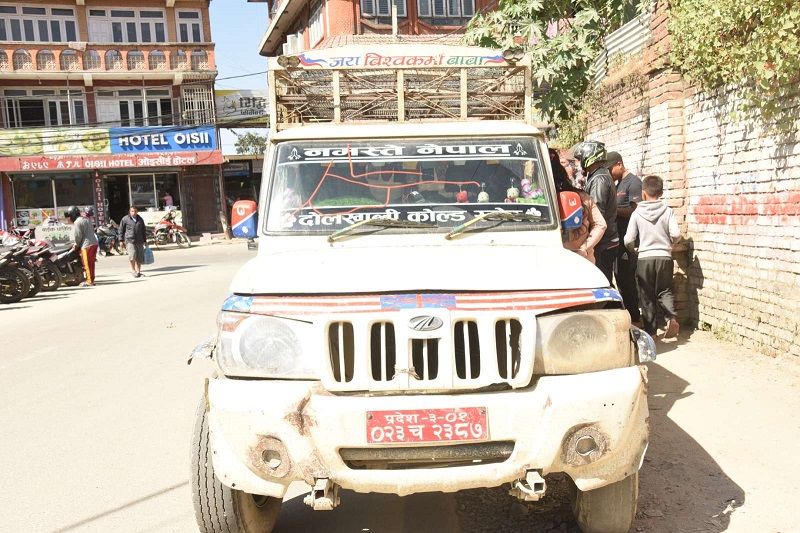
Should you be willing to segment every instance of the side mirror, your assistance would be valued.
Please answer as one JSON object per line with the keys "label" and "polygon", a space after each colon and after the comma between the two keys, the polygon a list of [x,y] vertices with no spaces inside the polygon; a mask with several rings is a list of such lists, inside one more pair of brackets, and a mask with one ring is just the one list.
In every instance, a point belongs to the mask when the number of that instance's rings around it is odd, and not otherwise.
{"label": "side mirror", "polygon": [[567,230],[578,228],[582,226],[583,222],[583,210],[580,197],[578,193],[569,191],[559,192],[559,211],[562,229]]}

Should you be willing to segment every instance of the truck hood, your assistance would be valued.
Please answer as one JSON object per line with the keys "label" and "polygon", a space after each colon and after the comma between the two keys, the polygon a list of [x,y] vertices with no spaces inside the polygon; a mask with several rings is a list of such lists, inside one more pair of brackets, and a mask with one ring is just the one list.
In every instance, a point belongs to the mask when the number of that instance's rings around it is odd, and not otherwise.
{"label": "truck hood", "polygon": [[574,253],[560,248],[500,245],[486,246],[417,246],[315,249],[266,253],[262,251],[242,267],[231,284],[231,292],[244,295],[377,293],[425,291],[506,291],[529,290],[586,289],[608,287],[607,279],[593,264]]}

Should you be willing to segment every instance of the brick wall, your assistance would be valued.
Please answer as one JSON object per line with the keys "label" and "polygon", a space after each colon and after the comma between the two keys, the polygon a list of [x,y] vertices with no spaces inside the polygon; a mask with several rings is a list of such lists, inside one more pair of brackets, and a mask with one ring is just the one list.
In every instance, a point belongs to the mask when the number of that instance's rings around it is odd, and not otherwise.
{"label": "brick wall", "polygon": [[[590,121],[587,137],[601,141],[622,154],[628,168],[639,175],[656,174],[665,179],[665,200],[676,211],[683,235],[688,239],[688,250],[676,252],[675,289],[679,317],[684,323],[707,326],[744,347],[769,354],[789,353],[800,357],[800,144],[796,135],[774,135],[754,123],[735,123],[728,116],[728,101],[697,92],[664,64],[670,46],[666,30],[667,11],[660,5],[651,22],[652,42],[643,56],[624,68],[638,67],[641,78],[638,92],[613,81],[603,89],[605,106],[610,115]],[[786,113],[797,113],[798,102],[786,102]]]}

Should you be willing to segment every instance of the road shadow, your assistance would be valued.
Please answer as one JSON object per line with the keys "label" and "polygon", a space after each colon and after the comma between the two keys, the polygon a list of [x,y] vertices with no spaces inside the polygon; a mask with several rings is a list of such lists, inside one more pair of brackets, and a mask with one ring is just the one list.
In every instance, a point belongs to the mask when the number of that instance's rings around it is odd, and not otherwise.
{"label": "road shadow", "polygon": [[51,533],[64,533],[80,529],[89,530],[83,528],[88,527],[91,529],[96,526],[90,525],[106,517],[113,515],[122,510],[135,506],[153,499],[173,491],[188,486],[190,482],[186,481],[165,488],[142,497],[94,515],[52,531]]}
{"label": "road shadow", "polygon": [[169,266],[154,268],[148,268],[146,272],[168,272],[184,270],[198,268],[206,266],[207,265],[181,265],[177,266]]}
{"label": "road shadow", "polygon": [[116,279],[114,280],[96,280],[95,283],[98,286],[114,285],[118,284],[127,283],[127,280],[120,279]]}
{"label": "road shadow", "polygon": [[160,272],[153,270],[147,270],[142,273],[144,278],[150,277],[154,278],[172,275],[179,274],[194,272],[194,270],[185,270],[181,269],[176,271],[168,272]]}
{"label": "road shadow", "polygon": [[452,495],[440,493],[422,493],[403,497],[385,494],[362,494],[347,490],[340,490],[340,504],[332,511],[315,511],[303,503],[304,494],[284,501],[280,516],[273,533],[340,533],[363,532],[388,533],[460,533],[454,513]]}
{"label": "road shadow", "polygon": [[35,301],[56,300],[63,299],[69,296],[65,294],[56,294],[48,293],[43,296],[41,293],[29,298],[30,301]]}
{"label": "road shadow", "polygon": [[0,311],[7,310],[11,310],[28,308],[31,307],[26,305],[22,306],[18,306],[14,304],[2,304],[2,306],[0,306]]}
{"label": "road shadow", "polygon": [[[742,488],[723,472],[722,468],[704,448],[667,415],[677,402],[693,394],[687,391],[690,383],[656,363],[650,363],[649,372],[650,442],[643,466],[640,471],[639,506],[636,524],[637,530],[648,532],[704,531],[713,532],[727,531],[730,523],[730,515],[738,508],[745,504],[745,494]],[[689,523],[690,529],[682,528]]]}
{"label": "road shadow", "polygon": [[695,246],[693,238],[689,237],[678,244],[673,252],[673,257],[678,267],[675,275],[676,297],[676,303],[680,304],[679,317],[683,325],[690,326],[696,328],[700,327],[699,298],[699,291],[703,289],[705,278],[700,260],[695,254]]}
{"label": "road shadow", "polygon": [[665,340],[660,338],[656,339],[656,349],[657,357],[673,351],[688,343],[692,336],[695,330],[684,327],[675,338]]}

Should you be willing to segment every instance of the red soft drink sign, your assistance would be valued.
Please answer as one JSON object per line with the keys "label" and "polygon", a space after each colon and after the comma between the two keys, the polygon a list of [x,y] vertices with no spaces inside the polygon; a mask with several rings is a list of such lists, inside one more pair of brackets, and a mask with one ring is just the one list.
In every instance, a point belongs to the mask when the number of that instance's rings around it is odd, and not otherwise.
{"label": "red soft drink sign", "polygon": [[256,215],[257,209],[257,205],[254,201],[248,200],[241,200],[234,203],[231,215],[231,222],[233,229],[233,233],[235,237],[246,238],[253,239],[256,235],[256,229],[257,219]]}
{"label": "red soft drink sign", "polygon": [[562,227],[565,229],[572,229],[581,227],[583,220],[582,205],[580,197],[578,193],[570,191],[559,192],[559,211]]}

